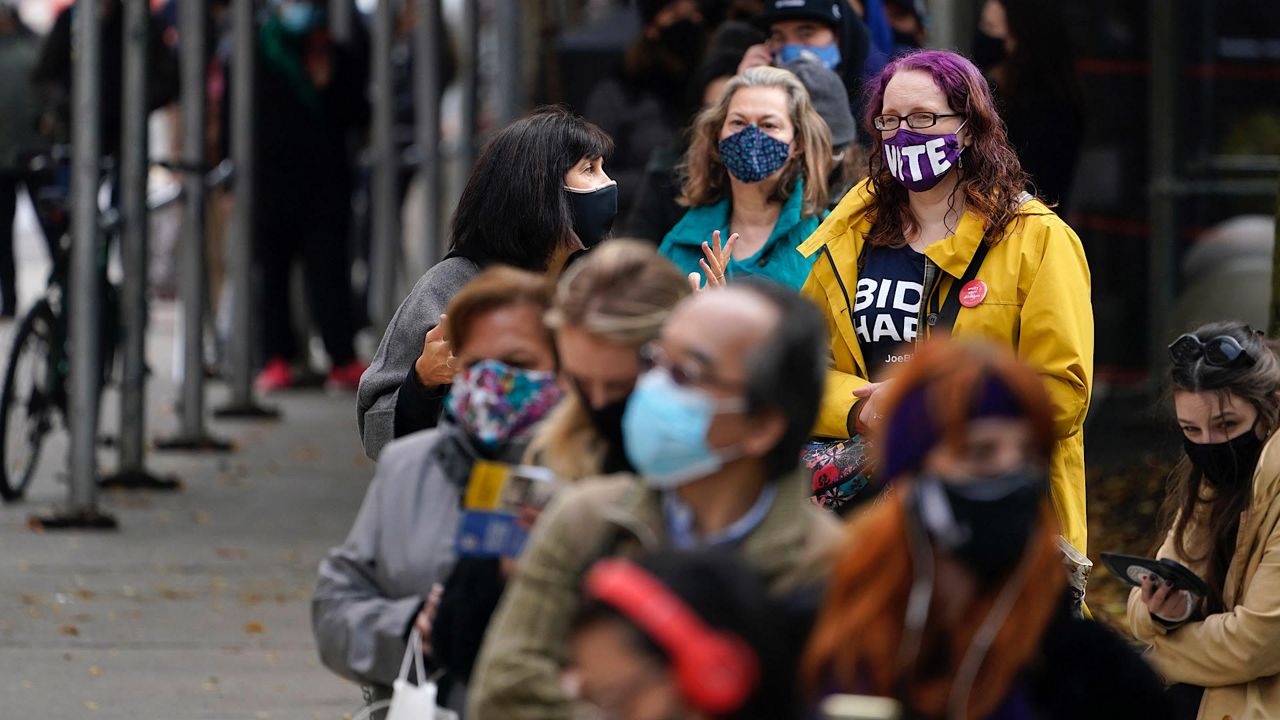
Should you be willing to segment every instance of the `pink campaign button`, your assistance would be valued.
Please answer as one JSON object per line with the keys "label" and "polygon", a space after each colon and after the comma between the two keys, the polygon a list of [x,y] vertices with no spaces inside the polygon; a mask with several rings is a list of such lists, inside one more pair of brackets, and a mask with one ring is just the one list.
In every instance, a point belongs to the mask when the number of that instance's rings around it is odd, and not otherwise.
{"label": "pink campaign button", "polygon": [[988,287],[984,281],[978,280],[972,280],[961,288],[959,297],[961,305],[967,308],[972,308],[977,306],[983,302],[988,292]]}

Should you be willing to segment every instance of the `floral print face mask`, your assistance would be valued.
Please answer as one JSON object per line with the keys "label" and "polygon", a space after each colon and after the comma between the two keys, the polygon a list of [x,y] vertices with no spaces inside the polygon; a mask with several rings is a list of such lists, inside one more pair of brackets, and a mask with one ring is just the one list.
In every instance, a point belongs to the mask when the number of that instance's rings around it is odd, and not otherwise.
{"label": "floral print face mask", "polygon": [[448,411],[470,437],[487,448],[494,449],[508,440],[520,438],[549,413],[562,397],[554,372],[522,370],[496,360],[483,360],[458,373],[445,401]]}

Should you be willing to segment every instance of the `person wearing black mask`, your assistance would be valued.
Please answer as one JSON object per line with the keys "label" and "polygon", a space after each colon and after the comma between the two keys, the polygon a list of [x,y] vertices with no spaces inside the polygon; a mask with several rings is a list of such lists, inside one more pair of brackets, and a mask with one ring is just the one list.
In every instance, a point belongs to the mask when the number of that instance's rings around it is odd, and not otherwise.
{"label": "person wearing black mask", "polygon": [[1127,621],[1135,638],[1151,647],[1147,658],[1172,685],[1170,693],[1176,706],[1173,718],[1266,717],[1280,705],[1280,653],[1280,485],[1280,459],[1274,438],[1280,419],[1280,364],[1272,344],[1240,322],[1210,323],[1176,339],[1169,347],[1174,406],[1187,457],[1173,471],[1162,514],[1165,539],[1156,556],[1176,560],[1203,577],[1210,591],[1204,598],[1151,579],[1130,593]]}
{"label": "person wearing black mask", "polygon": [[1046,201],[1065,220],[1069,208],[1070,192],[1085,135],[1085,102],[1080,78],[1076,69],[1062,4],[1041,2],[1037,0],[986,0],[973,45],[973,60],[991,82],[1009,138],[1033,184],[1028,190]]}
{"label": "person wearing black mask", "polygon": [[1054,444],[1053,410],[1042,378],[1005,347],[972,341],[933,341],[921,347],[894,381],[879,442],[879,480],[893,484],[878,503],[850,521],[844,556],[838,560],[803,663],[803,677],[816,699],[831,692],[893,697],[902,705],[906,718],[1166,718],[1167,700],[1157,677],[1116,633],[1075,616],[1048,489],[1049,461]]}
{"label": "person wearing black mask", "polygon": [[583,108],[583,115],[610,135],[616,143],[616,151],[611,160],[610,172],[620,183],[619,210],[625,218],[641,183],[649,157],[654,151],[672,140],[686,122],[687,108],[685,103],[690,79],[701,62],[708,35],[699,2],[695,0],[642,0],[638,4],[643,26],[642,33],[627,50],[620,67],[593,88]]}
{"label": "person wearing black mask", "polygon": [[528,461],[549,468],[560,478],[572,481],[602,475],[633,471],[622,447],[622,416],[640,370],[640,348],[657,338],[660,330],[674,306],[691,291],[682,273],[658,254],[652,245],[638,240],[610,240],[567,271],[560,280],[546,322],[555,334],[561,380],[567,391],[566,398],[541,427],[530,446]]}

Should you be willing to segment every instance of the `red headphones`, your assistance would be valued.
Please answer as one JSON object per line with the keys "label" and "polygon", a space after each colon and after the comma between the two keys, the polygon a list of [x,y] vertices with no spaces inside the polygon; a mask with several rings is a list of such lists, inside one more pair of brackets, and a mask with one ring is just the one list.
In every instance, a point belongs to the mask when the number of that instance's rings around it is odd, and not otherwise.
{"label": "red headphones", "polygon": [[589,596],[608,603],[634,623],[673,658],[678,685],[685,698],[700,710],[717,715],[734,711],[745,703],[757,682],[760,672],[758,660],[752,648],[740,637],[708,627],[690,608],[659,581],[643,569],[624,559],[612,558],[600,561],[589,571],[584,585]]}

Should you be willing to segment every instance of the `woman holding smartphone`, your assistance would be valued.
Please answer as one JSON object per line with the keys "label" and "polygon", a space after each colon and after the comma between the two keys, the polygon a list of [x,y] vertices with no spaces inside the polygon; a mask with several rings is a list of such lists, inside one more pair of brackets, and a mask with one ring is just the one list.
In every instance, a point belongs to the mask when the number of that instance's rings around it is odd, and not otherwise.
{"label": "woman holding smartphone", "polygon": [[1171,343],[1173,400],[1187,455],[1174,471],[1163,514],[1166,536],[1156,556],[1181,562],[1203,578],[1210,590],[1204,598],[1151,579],[1130,593],[1127,620],[1134,637],[1150,646],[1149,660],[1173,686],[1170,691],[1176,707],[1175,718],[1257,718],[1274,716],[1280,706],[1280,449],[1273,440],[1280,418],[1280,361],[1266,339],[1239,322],[1207,324]]}

